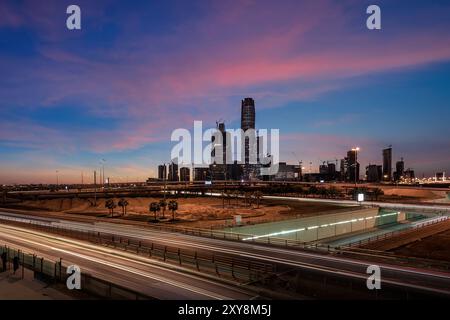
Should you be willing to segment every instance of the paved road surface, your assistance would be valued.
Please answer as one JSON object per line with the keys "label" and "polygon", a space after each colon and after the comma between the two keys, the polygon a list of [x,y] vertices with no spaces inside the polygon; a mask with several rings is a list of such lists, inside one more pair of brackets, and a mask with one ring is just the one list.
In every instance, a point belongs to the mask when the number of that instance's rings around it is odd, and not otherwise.
{"label": "paved road surface", "polygon": [[[373,263],[364,261],[345,258],[335,255],[326,255],[319,253],[275,247],[243,242],[238,242],[207,238],[176,233],[157,231],[150,228],[103,222],[93,223],[77,222],[55,219],[37,218],[43,223],[50,223],[62,227],[75,229],[96,231],[109,233],[124,237],[131,237],[149,241],[159,244],[200,251],[213,252],[219,252],[226,255],[242,257],[268,263],[274,263],[285,266],[305,270],[312,270],[330,275],[337,273],[346,277],[363,280],[367,279],[367,267]],[[419,288],[450,294],[450,274],[441,272],[393,265],[379,264],[382,270],[383,282],[396,284],[405,287]],[[35,220],[33,216],[0,212],[0,218],[17,218]]]}
{"label": "paved road surface", "polygon": [[57,262],[61,257],[66,264],[77,264],[84,271],[97,277],[135,290],[159,299],[251,299],[253,294],[234,286],[226,284],[211,278],[195,275],[192,271],[184,272],[182,268],[125,252],[66,238],[46,234],[39,231],[29,230],[13,226],[0,225],[0,243],[31,253],[34,253]]}

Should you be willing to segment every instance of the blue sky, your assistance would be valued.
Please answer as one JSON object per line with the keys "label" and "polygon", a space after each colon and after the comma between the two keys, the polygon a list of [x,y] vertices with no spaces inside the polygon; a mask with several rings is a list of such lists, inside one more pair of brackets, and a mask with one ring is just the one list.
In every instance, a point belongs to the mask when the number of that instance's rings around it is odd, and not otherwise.
{"label": "blue sky", "polygon": [[338,1],[230,1],[78,1],[82,14],[82,31],[70,31],[65,28],[66,8],[72,1],[7,1],[0,2],[0,183],[54,182],[57,169],[63,182],[79,182],[82,171],[88,181],[101,159],[106,159],[107,174],[115,181],[142,180],[154,175],[157,164],[169,160],[171,147],[170,134],[176,128],[192,129],[194,120],[202,120],[206,126],[213,126],[216,120],[223,119],[228,128],[239,128],[240,100],[249,95],[256,100],[257,128],[279,128],[281,135],[281,159],[294,162],[300,159],[317,167],[320,161],[341,159],[352,146],[361,146],[360,159],[363,166],[369,163],[381,163],[381,148],[393,144],[395,161],[404,156],[407,166],[415,169],[417,175],[432,175],[436,171],[450,171],[450,4],[446,1],[377,1],[382,11],[382,30],[369,31],[365,26],[367,1],[352,0]]}

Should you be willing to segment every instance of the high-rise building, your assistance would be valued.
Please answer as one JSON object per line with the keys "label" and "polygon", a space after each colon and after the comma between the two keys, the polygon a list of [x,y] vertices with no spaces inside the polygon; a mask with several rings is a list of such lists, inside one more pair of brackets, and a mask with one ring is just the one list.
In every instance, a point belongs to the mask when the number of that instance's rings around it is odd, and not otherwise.
{"label": "high-rise building", "polygon": [[396,171],[394,173],[394,180],[397,181],[401,180],[402,176],[403,178],[405,168],[403,158],[401,158],[401,160],[396,162]]}
{"label": "high-rise building", "polygon": [[403,178],[402,180],[409,183],[414,182],[415,178],[415,173],[413,169],[409,168],[403,172]]}
{"label": "high-rise building", "polygon": [[186,167],[182,167],[181,169],[180,167],[180,181],[185,182],[189,182],[190,180],[190,168]]}
{"label": "high-rise building", "polygon": [[383,181],[385,181],[387,182],[392,180],[392,148],[391,146],[382,150],[383,160]]}
{"label": "high-rise building", "polygon": [[367,182],[380,182],[382,178],[382,165],[370,164],[366,167],[366,178]]}
{"label": "high-rise building", "polygon": [[347,164],[346,177],[346,181],[351,182],[359,181],[360,171],[360,165],[357,161],[357,150],[353,149],[354,150],[349,150],[347,153]]}
{"label": "high-rise building", "polygon": [[[211,158],[211,163],[220,164],[226,164],[227,162],[227,133],[225,129],[225,124],[223,123],[217,123],[217,128],[215,128],[220,132],[222,141],[219,141],[215,135],[214,134],[211,138],[212,145]],[[222,154],[217,154],[219,152]]]}
{"label": "high-rise building", "polygon": [[347,178],[348,164],[348,160],[346,157],[340,160],[340,179],[341,181],[345,181]]}
{"label": "high-rise building", "polygon": [[178,164],[172,161],[169,165],[168,177],[168,181],[179,181],[178,168]]}
{"label": "high-rise building", "polygon": [[256,162],[257,158],[257,154],[253,155],[250,154],[251,151],[257,153],[258,153],[257,146],[257,139],[256,132],[246,131],[250,129],[255,131],[255,101],[251,98],[246,98],[241,101],[241,128],[246,135],[244,139],[244,157],[243,178],[247,180],[253,177],[258,175],[256,163],[255,163],[251,163],[254,157],[255,162]]}
{"label": "high-rise building", "polygon": [[206,181],[211,179],[210,169],[206,167],[197,167],[193,169],[193,180],[196,181]]}
{"label": "high-rise building", "polygon": [[241,101],[241,128],[244,132],[248,129],[255,129],[255,101],[251,98],[246,98]]}
{"label": "high-rise building", "polygon": [[212,144],[211,161],[210,167],[211,177],[214,180],[224,180],[228,179],[227,174],[227,164],[229,160],[227,158],[227,154],[230,158],[231,154],[231,150],[227,150],[227,134],[224,123],[217,123],[218,136],[213,135],[211,139]]}
{"label": "high-rise building", "polygon": [[161,180],[166,180],[167,178],[167,168],[165,164],[161,165],[159,165],[158,168],[158,179]]}

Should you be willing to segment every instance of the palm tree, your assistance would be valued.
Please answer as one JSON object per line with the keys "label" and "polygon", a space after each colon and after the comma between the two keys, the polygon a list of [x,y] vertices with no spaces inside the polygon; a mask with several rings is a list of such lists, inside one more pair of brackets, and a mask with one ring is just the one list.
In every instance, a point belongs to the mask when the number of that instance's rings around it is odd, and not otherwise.
{"label": "palm tree", "polygon": [[162,214],[164,219],[165,215],[165,211],[167,207],[167,201],[165,199],[161,199],[159,202],[159,205],[162,210],[163,213]]}
{"label": "palm tree", "polygon": [[384,191],[380,188],[375,188],[373,191],[373,195],[375,198],[377,202],[379,197],[379,196],[384,195]]}
{"label": "palm tree", "polygon": [[335,198],[337,197],[339,193],[336,187],[332,186],[328,189],[328,195],[329,193],[330,197]]}
{"label": "palm tree", "polygon": [[125,211],[127,211],[127,207],[129,204],[127,200],[123,198],[121,198],[118,203],[118,206],[122,207],[122,215],[125,216],[127,212]]}
{"label": "palm tree", "polygon": [[154,213],[154,220],[156,223],[157,219],[157,211],[158,213],[161,209],[160,206],[158,202],[153,202],[151,203],[150,203],[149,207],[149,211]]}
{"label": "palm tree", "polygon": [[309,193],[314,196],[315,195],[318,193],[318,188],[315,186],[313,185],[309,187]]}
{"label": "palm tree", "polygon": [[232,191],[226,191],[226,194],[228,202],[228,206],[229,206],[231,205]]}
{"label": "palm tree", "polygon": [[226,192],[224,189],[221,194],[222,198],[222,204],[224,210],[225,207],[225,202]]}
{"label": "palm tree", "polygon": [[175,221],[175,211],[178,210],[178,202],[175,200],[171,200],[170,202],[169,200],[168,206],[169,210],[173,211],[172,212],[172,221]]}
{"label": "palm tree", "polygon": [[254,194],[254,198],[256,199],[257,207],[258,208],[259,208],[261,199],[263,195],[261,191],[256,191]]}
{"label": "palm tree", "polygon": [[118,207],[117,206],[114,201],[113,199],[108,199],[105,203],[105,207],[109,209],[111,214],[111,217],[113,217],[114,212],[114,208]]}

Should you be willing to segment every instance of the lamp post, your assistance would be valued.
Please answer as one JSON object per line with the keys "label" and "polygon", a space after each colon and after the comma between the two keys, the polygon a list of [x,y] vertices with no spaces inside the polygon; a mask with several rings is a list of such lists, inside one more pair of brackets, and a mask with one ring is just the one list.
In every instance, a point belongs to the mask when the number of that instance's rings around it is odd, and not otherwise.
{"label": "lamp post", "polygon": [[[162,164],[164,165],[163,171],[164,179],[164,189],[163,196],[164,200],[166,200],[166,196],[167,182],[167,170],[166,163]],[[169,165],[170,167],[170,164]]]}
{"label": "lamp post", "polygon": [[105,183],[105,177],[104,164],[106,161],[105,159],[101,159],[99,163],[100,163],[101,167],[100,169],[101,183],[102,187],[104,187]]}
{"label": "lamp post", "polygon": [[56,184],[58,188],[59,184],[59,176],[58,175],[59,171],[57,169],[56,171]]}

